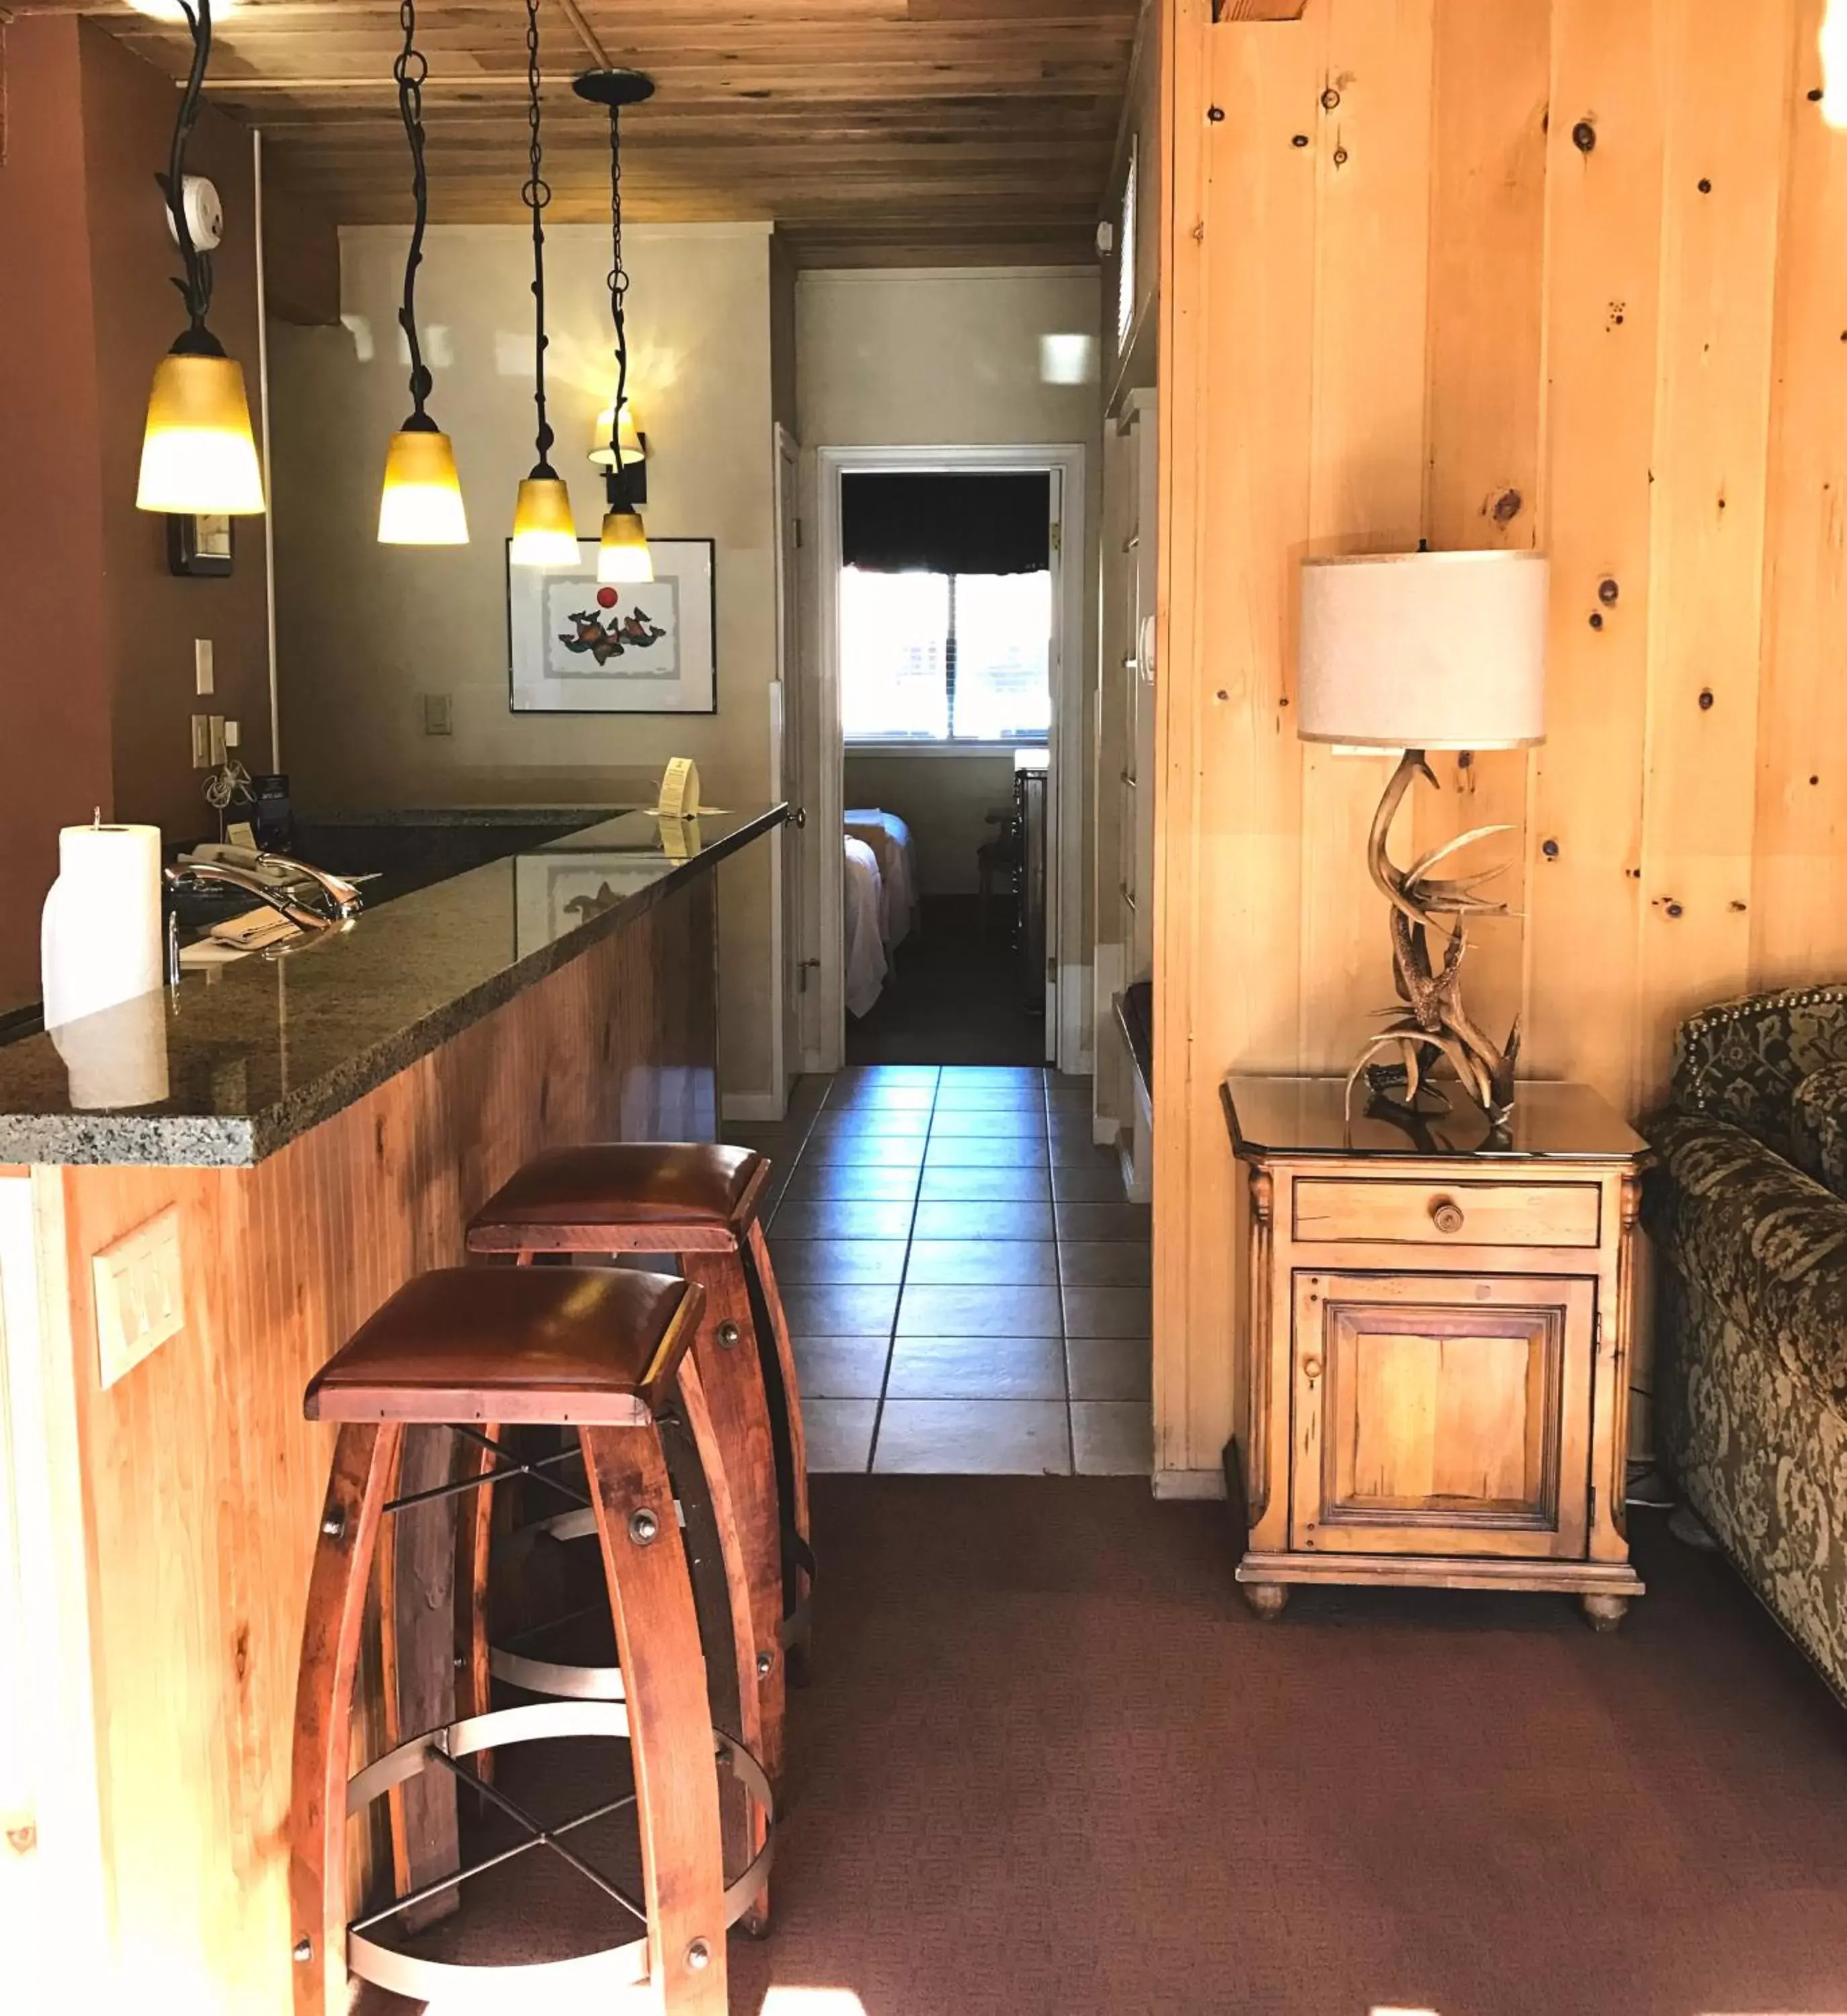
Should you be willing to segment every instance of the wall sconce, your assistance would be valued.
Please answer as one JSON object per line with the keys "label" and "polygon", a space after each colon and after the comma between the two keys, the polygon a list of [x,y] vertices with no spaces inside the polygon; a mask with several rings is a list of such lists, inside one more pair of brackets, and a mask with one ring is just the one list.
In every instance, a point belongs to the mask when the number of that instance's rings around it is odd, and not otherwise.
{"label": "wall sconce", "polygon": [[[637,506],[647,503],[646,471],[647,435],[635,425],[631,401],[623,401],[619,438],[628,495]],[[606,470],[613,469],[616,459],[610,433],[617,416],[613,405],[599,412],[588,457],[591,463]]]}

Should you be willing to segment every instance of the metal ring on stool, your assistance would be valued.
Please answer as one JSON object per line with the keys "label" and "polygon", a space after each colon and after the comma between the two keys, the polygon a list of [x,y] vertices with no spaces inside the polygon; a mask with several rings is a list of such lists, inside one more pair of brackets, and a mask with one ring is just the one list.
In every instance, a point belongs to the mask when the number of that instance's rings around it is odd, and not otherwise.
{"label": "metal ring on stool", "polygon": [[[625,1689],[619,1666],[599,1667],[534,1659],[497,1647],[489,1647],[489,1667],[493,1676],[531,1693],[574,1700],[621,1701],[625,1699]],[[594,1508],[585,1507],[555,1515],[524,1529],[517,1539],[541,1533],[561,1543],[596,1536],[597,1530]],[[684,1507],[676,1498],[675,1510],[678,1522],[684,1527]]]}
{"label": "metal ring on stool", "polygon": [[[575,1996],[644,1985],[649,1980],[647,1936],[566,1960],[499,1966],[435,1961],[405,1954],[349,1930],[346,1938],[348,1972],[395,1994],[427,2003],[490,1978],[496,1989],[513,1987],[549,1994],[561,1989]],[[455,1759],[514,1743],[574,1737],[629,1737],[629,1723],[625,1702],[562,1699],[491,1712],[432,1730],[390,1751],[348,1780],[346,1812],[349,1818],[427,1768],[429,1751],[437,1748]],[[772,1789],[761,1762],[736,1740],[714,1730],[715,1750],[765,1815],[765,1840],[746,1868],[722,1892],[725,1927],[742,1917],[767,1883],[774,1849],[776,1819]]]}

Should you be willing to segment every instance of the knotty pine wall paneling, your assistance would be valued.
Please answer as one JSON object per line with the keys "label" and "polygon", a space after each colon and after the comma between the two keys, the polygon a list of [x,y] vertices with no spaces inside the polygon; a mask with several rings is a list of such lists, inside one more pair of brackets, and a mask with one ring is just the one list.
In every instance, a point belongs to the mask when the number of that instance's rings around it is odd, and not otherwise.
{"label": "knotty pine wall paneling", "polygon": [[1677,1021],[1726,993],[1847,972],[1847,702],[1838,675],[1847,568],[1840,495],[1847,479],[1846,137],[1828,133],[1813,101],[1820,0],[1308,0],[1298,20],[1212,20],[1210,0],[1165,0],[1161,340],[1163,520],[1157,868],[1156,1434],[1165,1489],[1209,1490],[1237,1409],[1229,1370],[1244,1239],[1216,1089],[1226,1070],[1343,1069],[1391,985],[1383,909],[1365,876],[1362,844],[1385,765],[1303,747],[1292,722],[1297,563],[1306,553],[1536,545],[1553,560],[1549,738],[1542,749],[1440,762],[1445,795],[1419,793],[1399,851],[1490,823],[1513,918],[1480,927],[1468,956],[1471,998],[1497,1035],[1519,1014],[1531,1075],[1586,1079],[1633,1115],[1662,1096]]}

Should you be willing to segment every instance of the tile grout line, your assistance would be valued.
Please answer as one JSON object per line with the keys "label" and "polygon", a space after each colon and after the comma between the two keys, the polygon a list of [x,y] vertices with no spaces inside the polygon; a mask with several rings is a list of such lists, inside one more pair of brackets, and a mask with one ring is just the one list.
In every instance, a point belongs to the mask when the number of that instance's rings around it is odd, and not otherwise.
{"label": "tile grout line", "polygon": [[1064,1397],[1069,1475],[1077,1475],[1074,1417],[1070,1382],[1069,1348],[1064,1293],[1064,1286],[1062,1244],[1058,1237],[1055,1186],[1052,1161],[1050,1079],[1042,1079],[1042,1110],[1046,1140],[1048,1194],[1052,1199],[1054,1262],[1059,1319],[1059,1353]]}
{"label": "tile grout line", "polygon": [[931,1101],[924,1137],[924,1148],[918,1163],[897,1293],[893,1305],[885,1364],[867,1452],[866,1474],[873,1474],[895,1353],[896,1341],[915,1233],[915,1223],[931,1132],[933,1129],[941,1082],[940,1066],[931,1084]]}

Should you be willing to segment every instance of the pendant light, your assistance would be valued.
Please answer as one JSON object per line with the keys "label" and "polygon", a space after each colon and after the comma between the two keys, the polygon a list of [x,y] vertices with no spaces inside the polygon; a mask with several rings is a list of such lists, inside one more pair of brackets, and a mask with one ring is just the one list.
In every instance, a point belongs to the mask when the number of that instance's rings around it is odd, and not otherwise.
{"label": "pendant light", "polygon": [[466,514],[451,442],[425,410],[434,380],[423,358],[415,317],[415,285],[427,221],[427,190],[420,91],[427,74],[427,60],[416,46],[415,0],[401,0],[399,13],[405,42],[392,69],[412,163],[415,220],[406,260],[403,301],[398,319],[409,345],[412,411],[392,438],[387,454],[377,537],[380,543],[422,545],[461,545],[468,542]]}
{"label": "pendant light", "polygon": [[193,55],[176,120],[167,174],[158,178],[183,262],[185,278],[176,283],[186,304],[189,322],[156,369],[145,423],[136,502],[139,509],[188,515],[257,515],[265,510],[261,474],[241,366],[229,358],[206,324],[212,287],[211,254],[195,240],[187,206],[186,149],[200,104],[211,49],[211,0],[179,0],[193,38]]}
{"label": "pendant light", "polygon": [[577,78],[573,87],[580,97],[607,107],[610,127],[612,252],[609,285],[617,373],[617,388],[611,410],[607,504],[599,542],[598,580],[606,584],[617,585],[652,581],[653,570],[643,525],[632,496],[628,475],[628,454],[619,422],[626,403],[628,367],[625,301],[628,281],[622,260],[619,115],[622,106],[643,103],[653,94],[652,79],[635,70],[603,69],[585,73]]}
{"label": "pendant light", "polygon": [[526,0],[530,174],[521,193],[531,212],[534,271],[531,290],[535,304],[535,400],[537,417],[535,465],[519,486],[509,553],[511,563],[534,566],[574,566],[579,556],[574,519],[567,485],[551,464],[548,456],[554,437],[547,419],[545,372],[547,346],[545,314],[543,211],[552,193],[542,177],[538,0]]}

